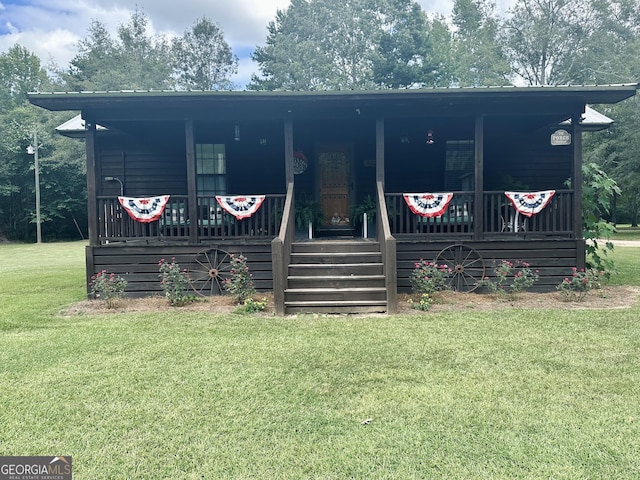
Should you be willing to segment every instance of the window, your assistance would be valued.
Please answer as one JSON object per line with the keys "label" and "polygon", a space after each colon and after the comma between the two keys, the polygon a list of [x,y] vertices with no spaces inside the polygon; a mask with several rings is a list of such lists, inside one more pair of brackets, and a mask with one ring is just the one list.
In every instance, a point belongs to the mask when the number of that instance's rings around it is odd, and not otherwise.
{"label": "window", "polygon": [[445,179],[446,189],[452,191],[470,191],[474,189],[474,165],[475,161],[474,140],[448,140],[446,143],[446,168]]}
{"label": "window", "polygon": [[196,164],[197,194],[200,196],[206,196],[223,195],[227,193],[226,184],[226,152],[224,144],[196,144]]}

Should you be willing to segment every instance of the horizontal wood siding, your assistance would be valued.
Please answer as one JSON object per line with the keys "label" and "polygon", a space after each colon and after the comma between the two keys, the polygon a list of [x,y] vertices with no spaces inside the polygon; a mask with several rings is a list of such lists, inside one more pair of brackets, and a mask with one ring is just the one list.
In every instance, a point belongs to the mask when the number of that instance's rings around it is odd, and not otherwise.
{"label": "horizontal wood siding", "polygon": [[126,152],[109,150],[101,152],[101,160],[98,181],[102,183],[102,189],[103,195],[120,195],[120,184],[115,181],[105,181],[104,177],[118,177],[124,184],[124,190],[125,196],[139,197],[165,194],[186,195],[187,191],[186,174],[186,164],[184,158],[180,158],[147,152],[133,151]]}
{"label": "horizontal wood siding", "polygon": [[571,177],[572,155],[571,146],[551,146],[550,139],[553,129],[544,129],[533,132],[528,131],[520,132],[508,128],[503,124],[485,129],[484,182],[484,190],[514,190],[519,191],[526,190],[531,191],[567,188],[565,182]]}
{"label": "horizontal wood siding", "polygon": [[[198,254],[206,249],[219,248],[231,253],[242,253],[246,257],[258,291],[271,291],[273,287],[271,244],[265,243],[226,242],[217,244],[187,245],[92,246],[87,247],[87,281],[91,275],[103,270],[123,276],[128,281],[126,296],[134,297],[163,294],[159,279],[158,262],[163,259],[170,261],[173,256],[182,268],[188,268]],[[505,241],[460,242],[478,251],[484,261],[487,277],[494,278],[494,265],[503,260],[529,263],[534,270],[538,270],[540,277],[532,291],[553,291],[562,279],[570,275],[574,266],[580,268],[584,266],[584,240]],[[441,250],[453,244],[449,241],[435,242],[415,241],[399,238],[397,242],[398,292],[410,292],[409,277],[417,260],[435,260]]]}
{"label": "horizontal wood siding", "polygon": [[271,291],[273,287],[271,253],[271,247],[269,243],[248,244],[240,242],[228,242],[228,243],[193,245],[164,245],[116,246],[87,246],[87,273],[91,272],[90,276],[103,270],[120,275],[127,281],[126,296],[135,297],[163,294],[159,276],[159,268],[158,263],[162,258],[169,262],[174,257],[180,267],[188,269],[198,254],[203,251],[218,248],[230,253],[243,254],[247,259],[247,263],[252,274],[258,291]]}
{"label": "horizontal wood siding", "polygon": [[[495,278],[494,268],[500,261],[505,260],[516,262],[526,262],[530,264],[530,268],[539,272],[540,279],[531,290],[536,291],[552,291],[566,277],[572,274],[572,267],[582,268],[583,264],[584,240],[499,241],[476,242],[470,241],[457,242],[475,249],[484,260],[485,270],[485,275],[491,279]],[[410,283],[409,278],[414,267],[414,263],[422,259],[430,261],[435,260],[439,252],[453,243],[451,242],[420,242],[397,239],[398,290],[402,292],[410,292]]]}

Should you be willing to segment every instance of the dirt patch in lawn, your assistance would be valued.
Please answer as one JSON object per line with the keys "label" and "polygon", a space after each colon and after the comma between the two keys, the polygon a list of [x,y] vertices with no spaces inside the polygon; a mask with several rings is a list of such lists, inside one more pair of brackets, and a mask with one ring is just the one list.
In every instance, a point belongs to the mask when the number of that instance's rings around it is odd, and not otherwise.
{"label": "dirt patch in lawn", "polygon": [[[582,302],[567,302],[558,292],[544,293],[522,293],[515,298],[473,293],[466,294],[449,291],[436,294],[429,312],[440,312],[450,310],[492,310],[510,308],[602,309],[612,309],[629,308],[636,304],[640,296],[640,288],[625,286],[615,286],[592,291]],[[104,301],[96,300],[84,300],[69,307],[61,313],[65,316],[133,312],[193,312],[230,313],[235,311],[238,307],[230,296],[202,297],[193,302],[181,307],[171,307],[163,297],[153,297],[119,300],[114,308],[109,309]],[[425,314],[414,308],[411,302],[419,303],[419,295],[399,294],[399,313],[408,314]],[[273,295],[269,292],[255,296],[256,301],[266,301],[266,308],[260,315],[270,316],[274,315]]]}

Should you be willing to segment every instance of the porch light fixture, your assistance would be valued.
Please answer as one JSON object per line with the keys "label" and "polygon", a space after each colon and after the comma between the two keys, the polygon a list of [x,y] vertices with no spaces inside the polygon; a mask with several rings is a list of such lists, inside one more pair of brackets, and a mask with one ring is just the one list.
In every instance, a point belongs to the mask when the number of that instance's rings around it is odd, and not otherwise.
{"label": "porch light fixture", "polygon": [[110,176],[106,176],[105,178],[104,176],[104,180],[109,182],[113,181],[117,181],[120,185],[120,196],[124,196],[124,185],[122,181],[117,177]]}
{"label": "porch light fixture", "polygon": [[429,145],[434,144],[434,137],[433,132],[432,130],[428,130],[427,134],[426,143],[427,144]]}
{"label": "porch light fixture", "polygon": [[237,142],[240,141],[240,127],[237,123],[235,126],[234,140]]}

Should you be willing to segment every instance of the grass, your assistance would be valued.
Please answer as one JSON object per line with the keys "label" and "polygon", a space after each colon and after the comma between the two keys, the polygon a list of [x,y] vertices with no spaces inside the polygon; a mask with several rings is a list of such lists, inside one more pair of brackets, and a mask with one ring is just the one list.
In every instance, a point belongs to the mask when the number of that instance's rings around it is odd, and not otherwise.
{"label": "grass", "polygon": [[[0,309],[0,452],[4,455],[72,455],[76,479],[316,478],[555,479],[597,478],[636,479],[640,474],[640,323],[640,306],[615,311],[503,309],[491,312],[467,311],[405,316],[308,316],[275,318],[183,312],[60,316],[60,309],[84,296],[82,243],[35,246],[0,246]],[[622,261],[618,278],[639,286],[637,249],[616,248],[614,255]]]}
{"label": "grass", "polygon": [[616,232],[612,238],[616,240],[640,240],[640,227],[632,227],[628,225],[616,225]]}

